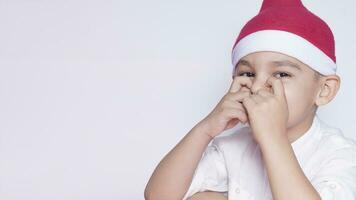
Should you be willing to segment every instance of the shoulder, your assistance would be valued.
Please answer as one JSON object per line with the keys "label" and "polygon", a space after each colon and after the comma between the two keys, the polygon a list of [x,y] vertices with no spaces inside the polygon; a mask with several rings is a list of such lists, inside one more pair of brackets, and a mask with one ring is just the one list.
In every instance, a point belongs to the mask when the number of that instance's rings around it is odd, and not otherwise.
{"label": "shoulder", "polygon": [[320,127],[320,137],[319,148],[326,150],[332,151],[336,151],[348,149],[355,152],[356,154],[356,141],[349,137],[345,136],[341,129],[331,126],[322,121],[321,120]]}
{"label": "shoulder", "polygon": [[319,140],[317,146],[317,150],[314,155],[320,160],[318,162],[320,167],[327,164],[338,162],[342,162],[344,164],[350,164],[356,166],[356,141],[351,138],[345,136],[341,129],[331,126],[322,121],[321,120],[320,127],[320,131],[318,137]]}

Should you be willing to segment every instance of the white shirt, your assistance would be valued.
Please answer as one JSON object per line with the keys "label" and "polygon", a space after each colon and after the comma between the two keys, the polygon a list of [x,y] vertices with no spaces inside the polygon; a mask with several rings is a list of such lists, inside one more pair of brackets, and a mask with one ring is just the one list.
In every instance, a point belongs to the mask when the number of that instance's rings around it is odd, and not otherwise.
{"label": "white shirt", "polygon": [[[196,193],[208,190],[222,192],[227,196],[229,200],[272,200],[272,195],[265,166],[263,162],[259,145],[255,142],[251,133],[251,128],[246,126],[231,134],[222,136],[215,137],[205,150],[196,169],[190,186],[183,199],[184,200]],[[323,200],[356,200],[356,142],[353,140],[344,136],[340,129],[332,127],[321,121],[319,117],[315,115],[312,125],[303,135],[291,144],[298,161],[305,175],[319,193]]]}

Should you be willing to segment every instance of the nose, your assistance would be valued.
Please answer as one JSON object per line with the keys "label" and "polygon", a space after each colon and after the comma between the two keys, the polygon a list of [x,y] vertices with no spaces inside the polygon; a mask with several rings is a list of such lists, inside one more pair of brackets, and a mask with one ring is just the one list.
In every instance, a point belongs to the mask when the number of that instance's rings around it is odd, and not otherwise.
{"label": "nose", "polygon": [[270,93],[272,90],[271,85],[267,83],[267,79],[259,79],[255,78],[253,81],[252,85],[250,89],[252,93],[256,93],[257,91],[261,89],[265,89],[269,91]]}

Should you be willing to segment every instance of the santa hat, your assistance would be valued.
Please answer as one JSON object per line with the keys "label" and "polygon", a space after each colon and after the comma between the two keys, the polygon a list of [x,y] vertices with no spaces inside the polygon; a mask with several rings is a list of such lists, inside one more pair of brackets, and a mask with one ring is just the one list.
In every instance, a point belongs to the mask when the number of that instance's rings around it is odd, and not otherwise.
{"label": "santa hat", "polygon": [[236,65],[241,58],[251,53],[261,51],[273,51],[285,54],[295,58],[324,75],[336,74],[336,67],[335,45],[333,33],[327,24],[321,19],[305,8],[300,0],[264,0],[261,8],[258,14],[245,24],[240,33],[233,46],[232,53],[233,75],[234,75]]}

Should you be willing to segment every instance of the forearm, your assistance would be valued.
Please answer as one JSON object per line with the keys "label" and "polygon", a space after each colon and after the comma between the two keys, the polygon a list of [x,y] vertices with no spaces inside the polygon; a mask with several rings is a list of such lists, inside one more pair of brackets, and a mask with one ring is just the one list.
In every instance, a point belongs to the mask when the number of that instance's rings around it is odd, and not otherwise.
{"label": "forearm", "polygon": [[154,171],[145,189],[145,199],[155,199],[153,200],[163,199],[167,200],[172,199],[182,199],[190,185],[196,168],[206,147],[212,139],[206,132],[209,131],[207,126],[199,123],[193,127],[187,135],[164,157]]}
{"label": "forearm", "polygon": [[280,138],[268,141],[260,145],[267,171],[270,185],[274,200],[291,200],[296,199],[320,200],[320,196],[313,186],[307,178],[301,168],[295,155],[292,147],[287,137],[280,137]]}
{"label": "forearm", "polygon": [[199,192],[193,195],[189,198],[187,199],[190,200],[228,200],[228,197],[224,196],[223,193],[219,192],[206,191],[204,192]]}

